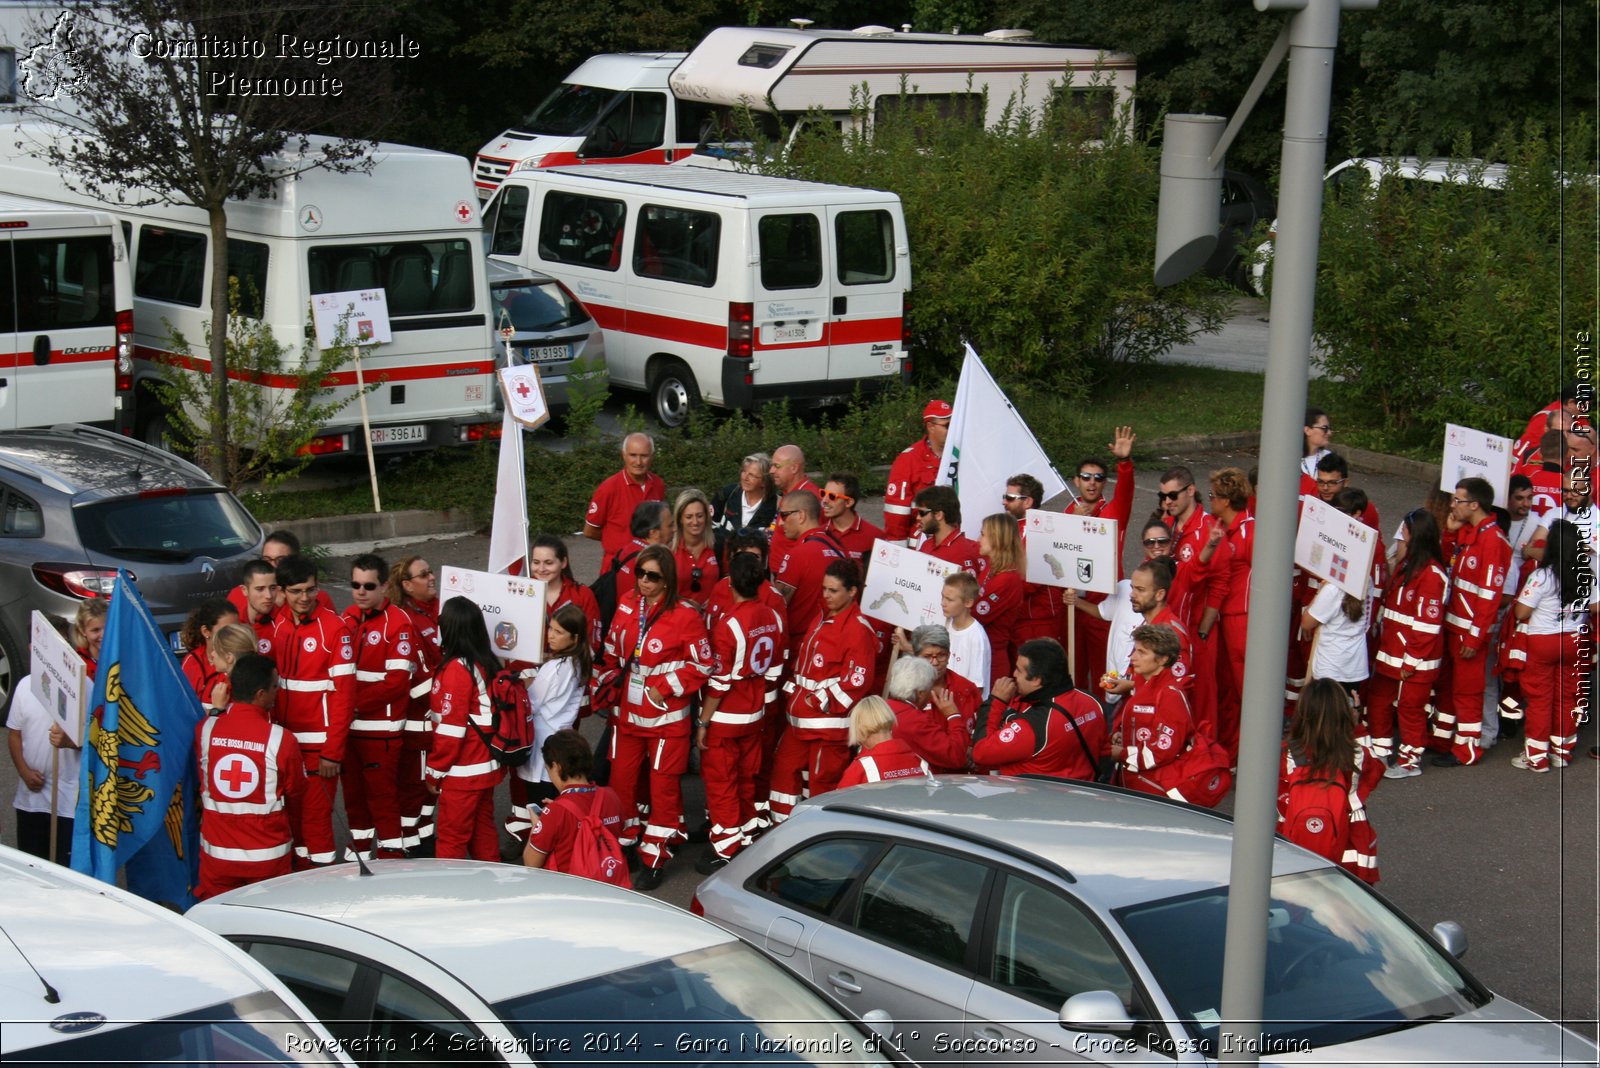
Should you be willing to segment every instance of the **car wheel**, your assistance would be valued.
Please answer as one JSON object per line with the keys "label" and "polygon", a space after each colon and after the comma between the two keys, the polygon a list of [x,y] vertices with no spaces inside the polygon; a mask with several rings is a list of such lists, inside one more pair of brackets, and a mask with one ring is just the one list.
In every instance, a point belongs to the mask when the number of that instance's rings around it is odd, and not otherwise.
{"label": "car wheel", "polygon": [[165,409],[152,403],[149,413],[141,420],[138,436],[139,440],[148,445],[175,454],[179,451],[173,434],[171,422]]}
{"label": "car wheel", "polygon": [[676,428],[687,422],[691,411],[701,403],[701,396],[693,373],[681,361],[669,360],[662,363],[652,376],[649,389],[655,417],[663,427]]}
{"label": "car wheel", "polygon": [[8,712],[12,692],[17,683],[23,678],[26,672],[18,647],[4,627],[0,627],[0,712]]}

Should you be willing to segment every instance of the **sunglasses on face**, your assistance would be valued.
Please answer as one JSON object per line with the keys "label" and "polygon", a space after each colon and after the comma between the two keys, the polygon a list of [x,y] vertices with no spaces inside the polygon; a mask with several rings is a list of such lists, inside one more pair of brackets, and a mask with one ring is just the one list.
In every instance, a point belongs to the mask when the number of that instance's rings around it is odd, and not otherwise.
{"label": "sunglasses on face", "polygon": [[823,489],[820,493],[821,500],[828,502],[850,500],[854,500],[850,496],[845,494]]}
{"label": "sunglasses on face", "polygon": [[778,517],[780,521],[785,521],[790,516],[799,512],[799,508],[792,510],[781,510],[777,512]]}
{"label": "sunglasses on face", "polygon": [[1157,538],[1151,538],[1143,539],[1142,544],[1147,547],[1152,547],[1169,544],[1172,538],[1168,537],[1159,537]]}
{"label": "sunglasses on face", "polygon": [[1324,424],[1322,425],[1316,425],[1309,428],[1310,430],[1321,431],[1327,433],[1331,433],[1333,429],[1330,424]]}
{"label": "sunglasses on face", "polygon": [[375,582],[363,582],[351,581],[351,589],[354,591],[365,591],[370,592],[378,589],[380,584]]}
{"label": "sunglasses on face", "polygon": [[1016,502],[1024,500],[1031,499],[1029,495],[1023,494],[1017,494],[1007,493],[1003,495],[1003,500],[1007,502]]}
{"label": "sunglasses on face", "polygon": [[653,570],[645,570],[641,569],[635,573],[638,580],[654,583],[659,583],[664,581],[664,576],[662,572]]}
{"label": "sunglasses on face", "polygon": [[1158,492],[1158,498],[1165,502],[1171,502],[1175,501],[1187,491],[1190,487],[1185,487],[1175,491],[1170,491]]}
{"label": "sunglasses on face", "polygon": [[1079,472],[1077,476],[1080,481],[1103,483],[1107,480],[1107,474],[1099,472]]}
{"label": "sunglasses on face", "polygon": [[430,568],[425,570],[412,574],[407,577],[407,581],[416,581],[428,578],[434,574]]}

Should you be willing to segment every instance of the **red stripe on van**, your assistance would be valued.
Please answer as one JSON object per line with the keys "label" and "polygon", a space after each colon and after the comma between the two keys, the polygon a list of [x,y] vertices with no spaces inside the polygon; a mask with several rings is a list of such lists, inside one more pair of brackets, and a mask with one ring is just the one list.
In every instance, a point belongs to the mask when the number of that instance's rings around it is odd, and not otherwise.
{"label": "red stripe on van", "polygon": [[[368,367],[363,375],[369,385],[380,378],[389,383],[454,378],[467,378],[477,375],[493,375],[494,369],[492,360],[459,364],[389,367]],[[141,346],[135,349],[137,358],[153,362],[174,364],[195,371],[208,372],[212,366],[209,358],[179,356],[149,347]],[[278,388],[294,388],[299,384],[296,376],[234,370],[229,373],[230,378]],[[357,382],[355,371],[337,371],[323,380],[327,386],[355,386]]]}
{"label": "red stripe on van", "polygon": [[897,317],[892,319],[848,320],[824,323],[820,338],[816,341],[777,343],[761,343],[758,336],[755,348],[759,351],[780,351],[816,347],[826,345],[844,345],[892,342],[897,344],[901,339],[901,319]]}
{"label": "red stripe on van", "polygon": [[[57,364],[75,364],[101,362],[111,362],[115,355],[115,346],[109,346],[105,349],[91,352],[76,352],[68,354],[59,349],[51,351],[49,362],[46,366]],[[8,353],[0,352],[0,369],[13,368],[31,369],[35,367],[33,351],[29,350],[24,352]]]}
{"label": "red stripe on van", "polygon": [[583,306],[603,329],[680,342],[694,346],[725,351],[727,346],[727,326],[725,322],[713,324],[673,317],[629,310],[583,300]]}

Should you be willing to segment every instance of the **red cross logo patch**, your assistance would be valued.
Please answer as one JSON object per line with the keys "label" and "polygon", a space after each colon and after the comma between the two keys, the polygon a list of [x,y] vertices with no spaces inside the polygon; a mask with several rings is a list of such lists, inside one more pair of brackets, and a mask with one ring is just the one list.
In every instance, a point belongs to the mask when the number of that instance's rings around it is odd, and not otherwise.
{"label": "red cross logo patch", "polygon": [[213,765],[211,778],[213,790],[224,797],[236,800],[248,797],[255,789],[259,780],[259,771],[253,762],[242,753],[228,753]]}

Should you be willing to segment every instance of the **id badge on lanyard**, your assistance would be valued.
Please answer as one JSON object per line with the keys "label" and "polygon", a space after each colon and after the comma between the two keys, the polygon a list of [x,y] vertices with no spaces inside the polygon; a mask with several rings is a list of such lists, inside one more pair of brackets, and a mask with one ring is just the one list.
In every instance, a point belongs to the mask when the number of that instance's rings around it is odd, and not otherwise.
{"label": "id badge on lanyard", "polygon": [[650,625],[654,621],[648,616],[648,603],[641,597],[639,611],[639,630],[635,648],[631,657],[627,680],[626,699],[628,703],[636,706],[644,704],[646,700],[646,675],[639,663],[644,647],[646,635]]}

